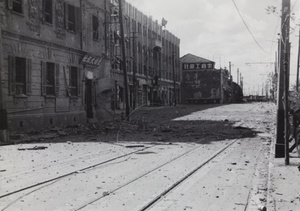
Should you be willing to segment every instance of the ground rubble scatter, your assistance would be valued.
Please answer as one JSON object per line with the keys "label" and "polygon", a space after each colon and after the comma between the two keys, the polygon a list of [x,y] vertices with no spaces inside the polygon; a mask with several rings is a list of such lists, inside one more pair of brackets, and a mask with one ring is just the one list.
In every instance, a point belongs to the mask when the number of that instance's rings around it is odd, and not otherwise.
{"label": "ground rubble scatter", "polygon": [[136,111],[130,116],[130,120],[124,120],[120,118],[108,121],[99,121],[85,124],[81,124],[65,127],[60,127],[56,126],[43,131],[31,131],[27,133],[15,133],[11,135],[11,141],[14,143],[51,142],[63,142],[73,137],[72,141],[132,141],[147,141],[170,142],[176,142],[180,141],[189,142],[198,142],[204,138],[206,143],[212,141],[241,138],[246,137],[254,137],[259,132],[246,127],[235,126],[235,121],[226,118],[220,121],[208,120],[196,120],[172,121],[173,119],[187,115],[199,110],[217,107],[221,105],[178,105],[180,106],[158,107],[153,109],[146,107],[141,108]]}
{"label": "ground rubble scatter", "polygon": [[[194,176],[182,185],[171,191],[169,195],[163,198],[152,210],[176,210],[180,207],[187,210],[197,208],[203,203],[207,209],[214,200],[213,210],[234,210],[265,210],[267,204],[268,180],[268,160],[272,139],[274,135],[274,105],[258,104],[250,105],[209,105],[144,108],[134,112],[129,121],[119,120],[93,123],[62,128],[57,127],[44,131],[37,131],[29,133],[12,134],[18,144],[4,147],[0,156],[0,161],[7,164],[5,168],[0,168],[0,178],[3,182],[3,194],[29,186],[47,180],[65,175],[69,175],[41,188],[37,187],[35,192],[28,191],[29,195],[18,193],[0,199],[11,210],[26,206],[28,208],[44,206],[45,210],[52,210],[59,207],[72,208],[88,205],[85,210],[136,210],[155,194],[159,193],[192,170],[192,166],[196,167],[215,154],[225,146],[229,146],[221,155],[205,166]],[[177,156],[190,150],[194,152],[177,160]],[[106,164],[98,166],[101,162],[122,156],[118,159]],[[176,164],[170,165],[163,165],[163,161],[168,163],[169,159],[175,159]],[[60,196],[63,192],[67,195],[66,200],[62,200]],[[122,157],[126,153],[130,153],[129,157]],[[156,168],[161,165],[165,167],[161,169]],[[50,201],[46,201],[47,197],[52,197]],[[141,180],[134,181],[140,176]],[[115,206],[119,209],[110,209]],[[198,199],[191,197],[197,195]],[[32,144],[22,144],[28,142]]]}

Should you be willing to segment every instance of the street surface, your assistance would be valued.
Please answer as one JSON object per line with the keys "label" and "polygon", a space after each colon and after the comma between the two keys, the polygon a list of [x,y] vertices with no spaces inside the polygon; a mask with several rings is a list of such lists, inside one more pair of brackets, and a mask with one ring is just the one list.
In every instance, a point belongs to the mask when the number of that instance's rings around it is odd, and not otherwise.
{"label": "street surface", "polygon": [[49,136],[49,133],[39,134],[39,143],[21,143],[0,147],[0,210],[105,210],[109,211],[168,210],[172,211],[177,210],[262,210],[267,202],[268,176],[268,163],[271,142],[274,136],[275,114],[275,103],[254,103],[213,106],[180,106],[176,108],[170,107],[165,110],[145,108],[132,115],[131,122],[118,125],[111,124],[105,130],[97,124],[93,125],[93,130],[89,129],[89,134],[76,130],[77,135],[60,135],[70,132],[61,130],[57,132],[60,136]]}

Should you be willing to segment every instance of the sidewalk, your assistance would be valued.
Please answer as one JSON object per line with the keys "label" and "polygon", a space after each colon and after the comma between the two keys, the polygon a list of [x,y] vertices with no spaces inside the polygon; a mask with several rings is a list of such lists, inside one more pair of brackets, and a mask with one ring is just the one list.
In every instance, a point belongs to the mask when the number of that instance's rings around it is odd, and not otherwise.
{"label": "sidewalk", "polygon": [[274,142],[273,144],[270,155],[269,172],[268,196],[267,205],[267,211],[295,211],[300,210],[300,181],[299,183],[300,176],[300,172],[298,168],[300,165],[300,159],[295,149],[293,153],[290,153],[290,164],[285,166],[285,158],[275,158],[274,149]]}

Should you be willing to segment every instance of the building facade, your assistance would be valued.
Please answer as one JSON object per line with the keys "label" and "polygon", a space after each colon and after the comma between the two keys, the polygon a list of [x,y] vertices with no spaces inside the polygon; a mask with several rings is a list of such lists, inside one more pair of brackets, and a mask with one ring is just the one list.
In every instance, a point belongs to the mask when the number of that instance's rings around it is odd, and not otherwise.
{"label": "building facade", "polygon": [[[113,117],[116,109],[120,110],[124,109],[124,83],[121,57],[120,53],[119,30],[120,21],[117,16],[118,3],[113,0],[45,0],[38,1],[27,0],[9,0],[0,2],[1,16],[2,41],[0,49],[3,54],[1,73],[1,86],[7,110],[8,126],[10,131],[23,131],[36,130],[56,126],[64,126],[85,123],[90,119],[102,120]],[[136,8],[124,2],[124,23],[126,27],[126,40],[128,76],[131,107],[143,105],[168,104],[172,102],[173,91],[174,87],[179,88],[179,39],[161,27],[157,22],[139,12]],[[134,83],[133,74],[136,82]]]}
{"label": "building facade", "polygon": [[[170,105],[175,103],[176,98],[178,102],[180,91],[180,62],[179,57],[180,51],[179,49],[180,41],[175,35],[164,29],[162,25],[156,20],[154,21],[151,16],[149,17],[145,15],[132,5],[125,2],[123,5],[124,22],[124,31],[126,52],[129,88],[129,102],[131,108],[146,105],[150,106],[159,105]],[[113,103],[117,109],[124,107],[124,99],[122,98],[124,90],[123,84],[122,65],[122,61],[120,37],[120,22],[118,12],[118,1],[112,1],[111,8],[111,21],[110,27],[112,66],[112,72],[117,84],[115,101]]]}
{"label": "building facade", "polygon": [[231,84],[232,80],[229,73],[227,69],[215,69],[215,62],[191,54],[187,54],[180,58],[181,62],[182,84],[181,88],[182,94],[181,93],[183,103],[195,104],[202,103],[227,103],[231,102],[233,91]]}

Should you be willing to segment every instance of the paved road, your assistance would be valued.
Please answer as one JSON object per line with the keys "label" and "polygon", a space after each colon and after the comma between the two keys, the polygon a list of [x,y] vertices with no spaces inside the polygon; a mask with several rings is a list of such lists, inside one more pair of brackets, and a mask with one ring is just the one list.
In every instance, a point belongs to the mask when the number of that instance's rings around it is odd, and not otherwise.
{"label": "paved road", "polygon": [[[191,121],[195,118],[210,119],[217,121],[235,121],[237,125],[261,132],[256,137],[217,141],[208,143],[200,138],[198,142],[189,143],[179,142],[174,143],[142,142],[137,143],[133,142],[107,143],[100,142],[90,143],[25,144],[21,145],[5,146],[0,148],[0,210],[7,210],[129,210],[256,210],[261,206],[265,205],[268,170],[268,156],[274,123],[273,104],[248,104],[228,105],[202,111],[191,116],[185,117]],[[28,150],[36,146],[43,146],[48,148],[37,150]]]}

